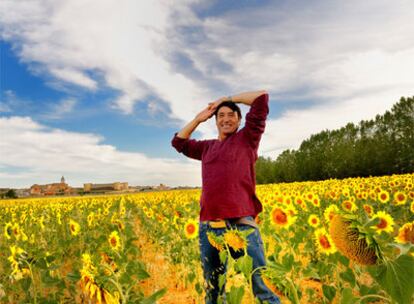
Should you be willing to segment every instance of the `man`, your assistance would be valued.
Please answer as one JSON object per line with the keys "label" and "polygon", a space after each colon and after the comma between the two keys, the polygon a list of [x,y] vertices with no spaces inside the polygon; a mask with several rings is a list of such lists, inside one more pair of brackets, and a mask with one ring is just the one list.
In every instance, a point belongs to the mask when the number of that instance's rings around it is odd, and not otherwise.
{"label": "man", "polygon": [[[224,288],[219,288],[219,276],[225,274],[226,266],[221,264],[218,250],[209,243],[207,236],[207,232],[213,233],[219,236],[223,235],[227,228],[241,230],[253,230],[248,236],[247,253],[253,258],[253,269],[265,266],[265,259],[262,240],[257,225],[253,220],[262,210],[262,206],[255,193],[255,165],[259,143],[265,128],[265,121],[268,114],[268,95],[266,91],[256,91],[243,93],[229,97],[223,97],[211,103],[173,137],[172,144],[176,150],[191,158],[202,161],[202,187],[199,236],[200,242],[200,250],[204,276],[206,283],[206,304],[217,303],[219,296],[225,301]],[[213,116],[215,114],[218,133],[218,139],[197,141],[189,138],[198,126]],[[254,272],[252,280],[253,292],[261,303],[280,303],[279,298],[266,287],[258,271]],[[251,107],[246,117],[245,127],[238,131],[241,120],[241,112],[236,103],[241,103]]]}

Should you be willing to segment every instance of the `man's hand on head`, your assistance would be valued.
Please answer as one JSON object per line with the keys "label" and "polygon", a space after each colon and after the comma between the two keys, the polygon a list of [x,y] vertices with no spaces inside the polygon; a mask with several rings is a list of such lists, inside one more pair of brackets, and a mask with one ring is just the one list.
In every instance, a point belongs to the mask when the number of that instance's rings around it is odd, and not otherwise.
{"label": "man's hand on head", "polygon": [[197,114],[195,118],[198,123],[200,123],[204,122],[213,116],[215,109],[216,108],[213,108],[209,105],[199,113]]}
{"label": "man's hand on head", "polygon": [[222,97],[214,101],[209,103],[208,107],[214,110],[215,111],[218,106],[223,102],[227,101],[231,101],[231,97],[225,96],[227,97]]}

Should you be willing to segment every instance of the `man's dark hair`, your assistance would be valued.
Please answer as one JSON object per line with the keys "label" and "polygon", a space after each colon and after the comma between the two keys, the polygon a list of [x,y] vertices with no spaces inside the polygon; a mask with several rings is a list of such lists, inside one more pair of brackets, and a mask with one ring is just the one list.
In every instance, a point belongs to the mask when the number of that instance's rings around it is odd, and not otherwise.
{"label": "man's dark hair", "polygon": [[237,112],[239,120],[240,118],[241,120],[242,116],[241,111],[239,107],[236,103],[229,101],[224,101],[217,107],[214,113],[214,114],[217,120],[217,118],[218,112],[221,107],[225,106],[229,108],[234,112]]}

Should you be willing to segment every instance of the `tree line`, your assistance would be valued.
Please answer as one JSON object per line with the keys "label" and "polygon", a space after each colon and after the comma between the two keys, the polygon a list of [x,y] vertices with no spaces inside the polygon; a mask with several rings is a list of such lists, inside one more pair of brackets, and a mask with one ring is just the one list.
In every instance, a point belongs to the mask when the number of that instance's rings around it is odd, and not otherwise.
{"label": "tree line", "polygon": [[256,164],[256,179],[258,184],[284,182],[316,180],[323,180],[332,178],[361,177],[408,173],[414,172],[414,97],[402,98],[390,110],[381,115],[377,115],[374,119],[360,121],[357,125],[350,123],[340,129],[332,130],[325,130],[310,137],[302,142],[298,150],[285,150],[274,160],[260,156]]}

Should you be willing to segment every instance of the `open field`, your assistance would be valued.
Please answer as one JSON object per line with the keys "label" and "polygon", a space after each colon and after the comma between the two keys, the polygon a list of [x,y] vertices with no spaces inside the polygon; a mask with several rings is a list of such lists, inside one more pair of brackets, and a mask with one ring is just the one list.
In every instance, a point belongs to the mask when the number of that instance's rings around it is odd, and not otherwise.
{"label": "open field", "polygon": [[[199,190],[187,190],[92,197],[50,198],[0,201],[0,303],[201,303],[203,298],[203,284],[198,252],[197,227]],[[281,295],[284,303],[412,303],[414,268],[413,248],[414,238],[414,174],[283,184],[260,185],[256,188],[265,209],[258,218],[269,266],[262,273],[268,285]],[[229,260],[228,283],[226,287],[229,303],[254,303],[250,290],[249,279],[252,270],[247,255],[235,261],[227,254],[234,243],[224,239],[214,239],[215,244]],[[244,245],[244,235],[233,233],[233,240]]]}

